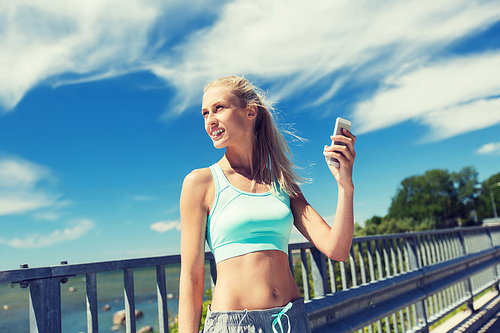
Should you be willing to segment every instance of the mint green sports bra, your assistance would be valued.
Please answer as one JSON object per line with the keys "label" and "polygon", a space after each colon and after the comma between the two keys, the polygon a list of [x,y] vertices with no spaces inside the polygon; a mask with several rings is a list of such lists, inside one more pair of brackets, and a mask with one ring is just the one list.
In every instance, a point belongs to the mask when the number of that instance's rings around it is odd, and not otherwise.
{"label": "mint green sports bra", "polygon": [[276,195],[271,192],[259,193],[251,193],[240,190],[231,184],[218,164],[214,164],[210,167],[215,183],[215,196],[212,208],[207,220],[206,241],[215,258],[216,263],[234,257],[257,251],[270,250],[279,250],[288,254],[288,244],[293,223],[293,217],[290,207],[290,200],[287,194],[281,191]]}

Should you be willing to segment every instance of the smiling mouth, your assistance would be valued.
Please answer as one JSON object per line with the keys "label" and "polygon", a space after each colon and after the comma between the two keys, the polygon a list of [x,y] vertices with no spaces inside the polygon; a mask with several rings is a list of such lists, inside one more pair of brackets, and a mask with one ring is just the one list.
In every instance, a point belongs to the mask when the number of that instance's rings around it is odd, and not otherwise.
{"label": "smiling mouth", "polygon": [[223,129],[218,129],[211,132],[211,134],[212,138],[216,138],[220,136],[224,131],[225,133],[225,130]]}

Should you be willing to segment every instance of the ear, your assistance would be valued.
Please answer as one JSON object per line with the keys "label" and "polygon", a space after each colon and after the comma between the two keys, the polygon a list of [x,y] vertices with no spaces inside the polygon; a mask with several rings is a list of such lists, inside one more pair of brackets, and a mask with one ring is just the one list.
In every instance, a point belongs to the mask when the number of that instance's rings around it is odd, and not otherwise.
{"label": "ear", "polygon": [[247,113],[248,119],[254,119],[258,114],[258,106],[255,104],[248,104],[246,110],[247,108]]}

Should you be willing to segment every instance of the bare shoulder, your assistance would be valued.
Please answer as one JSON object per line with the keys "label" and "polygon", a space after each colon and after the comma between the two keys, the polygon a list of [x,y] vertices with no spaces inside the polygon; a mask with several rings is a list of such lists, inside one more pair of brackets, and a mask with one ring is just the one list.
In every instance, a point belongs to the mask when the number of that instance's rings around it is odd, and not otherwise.
{"label": "bare shoulder", "polygon": [[210,168],[202,168],[200,169],[196,169],[192,171],[184,178],[183,187],[194,188],[199,190],[200,189],[209,187],[213,183],[213,179],[212,174]]}
{"label": "bare shoulder", "polygon": [[210,168],[203,168],[201,169],[196,169],[189,173],[184,179],[182,187],[181,202],[185,199],[190,202],[188,205],[197,203],[202,205],[205,209],[209,209],[213,201],[215,187],[212,175]]}

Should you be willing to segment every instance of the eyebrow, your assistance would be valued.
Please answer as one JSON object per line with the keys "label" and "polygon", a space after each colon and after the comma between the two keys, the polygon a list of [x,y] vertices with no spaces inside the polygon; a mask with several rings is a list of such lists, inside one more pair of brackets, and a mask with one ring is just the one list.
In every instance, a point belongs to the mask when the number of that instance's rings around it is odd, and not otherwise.
{"label": "eyebrow", "polygon": [[[218,100],[212,104],[211,107],[212,107],[217,104],[224,103],[224,100]],[[209,111],[208,110],[207,108],[203,108],[202,107],[201,112],[205,111]]]}

